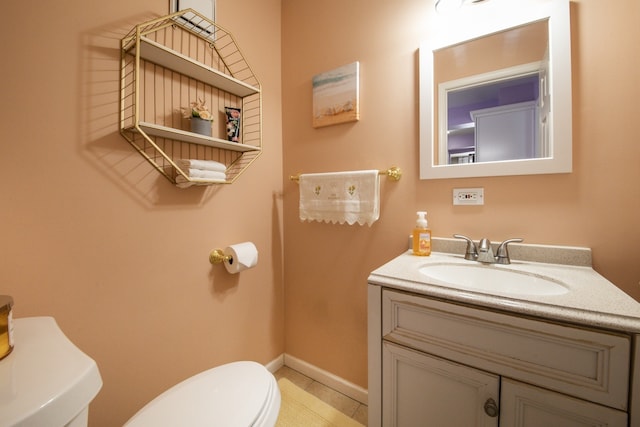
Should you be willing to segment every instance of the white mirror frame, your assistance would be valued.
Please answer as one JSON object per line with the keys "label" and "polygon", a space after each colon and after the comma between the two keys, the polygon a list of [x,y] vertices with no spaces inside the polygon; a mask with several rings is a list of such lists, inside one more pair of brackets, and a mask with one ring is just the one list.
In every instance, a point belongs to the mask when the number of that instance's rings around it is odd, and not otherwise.
{"label": "white mirror frame", "polygon": [[[435,179],[561,173],[572,173],[572,107],[570,19],[569,0],[530,0],[524,1],[502,0],[492,0],[488,3],[460,9],[457,13],[445,16],[438,16],[431,41],[421,45],[419,53],[419,104],[420,140],[420,179]],[[434,134],[436,116],[434,109],[433,51],[439,49],[536,21],[549,19],[549,44],[551,104],[549,146],[550,157],[492,162],[440,165],[434,151],[438,136]]]}

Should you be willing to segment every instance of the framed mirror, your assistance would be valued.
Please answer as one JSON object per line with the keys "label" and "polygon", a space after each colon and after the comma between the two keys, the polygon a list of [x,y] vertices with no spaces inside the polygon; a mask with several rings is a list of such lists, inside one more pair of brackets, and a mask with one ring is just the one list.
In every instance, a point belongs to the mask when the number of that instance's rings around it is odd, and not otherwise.
{"label": "framed mirror", "polygon": [[430,42],[420,47],[420,178],[427,179],[536,174],[567,173],[572,171],[572,135],[570,21],[569,0],[528,0],[515,2],[506,0],[490,0],[485,3],[462,7],[454,13],[436,17]]}

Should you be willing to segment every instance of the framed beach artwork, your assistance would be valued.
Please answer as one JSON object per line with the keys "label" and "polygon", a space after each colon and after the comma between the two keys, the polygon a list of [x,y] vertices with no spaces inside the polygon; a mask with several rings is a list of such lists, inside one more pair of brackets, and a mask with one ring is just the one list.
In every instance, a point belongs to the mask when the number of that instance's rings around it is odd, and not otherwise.
{"label": "framed beach artwork", "polygon": [[355,62],[314,76],[312,84],[313,86],[313,127],[315,128],[349,122],[355,121],[359,120],[359,62]]}

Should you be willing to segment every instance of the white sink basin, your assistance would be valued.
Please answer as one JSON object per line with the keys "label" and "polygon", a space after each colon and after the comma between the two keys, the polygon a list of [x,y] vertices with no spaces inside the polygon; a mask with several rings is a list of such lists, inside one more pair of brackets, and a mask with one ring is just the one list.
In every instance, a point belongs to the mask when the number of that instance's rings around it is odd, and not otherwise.
{"label": "white sink basin", "polygon": [[426,265],[420,268],[419,272],[428,278],[447,284],[468,289],[489,292],[495,292],[522,295],[561,295],[568,292],[569,288],[561,282],[550,277],[514,270],[504,266],[473,264],[439,263]]}

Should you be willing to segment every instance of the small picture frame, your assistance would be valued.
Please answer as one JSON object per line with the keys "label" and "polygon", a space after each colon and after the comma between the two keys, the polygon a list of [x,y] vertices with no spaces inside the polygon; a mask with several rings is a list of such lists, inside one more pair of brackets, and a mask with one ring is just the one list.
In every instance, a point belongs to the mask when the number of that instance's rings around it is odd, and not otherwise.
{"label": "small picture frame", "polygon": [[241,127],[241,109],[234,107],[225,107],[226,127],[226,132],[228,141],[233,142],[240,143]]}
{"label": "small picture frame", "polygon": [[191,8],[202,14],[208,18],[215,23],[216,0],[170,0],[170,5],[169,12],[172,13],[182,10]]}
{"label": "small picture frame", "polygon": [[359,120],[359,62],[356,61],[329,71],[315,75],[312,82],[313,88],[313,127],[315,128],[343,123],[356,121]]}

